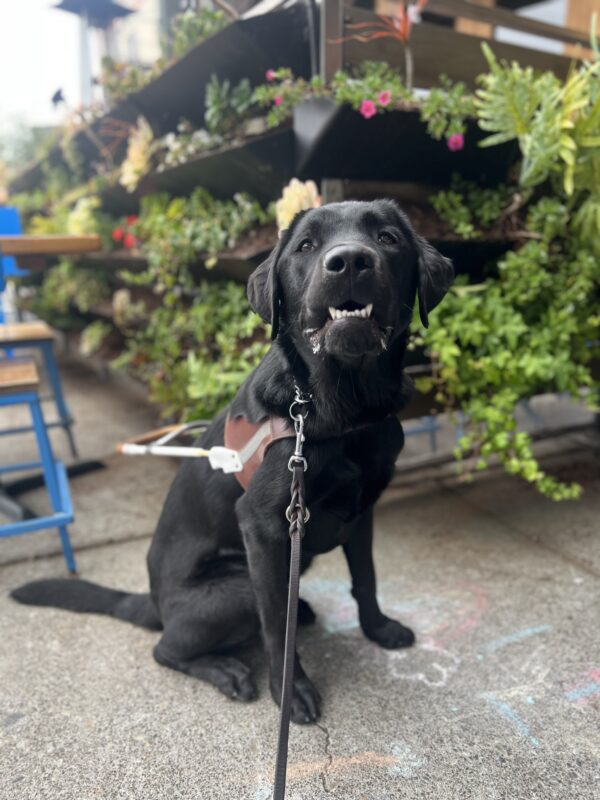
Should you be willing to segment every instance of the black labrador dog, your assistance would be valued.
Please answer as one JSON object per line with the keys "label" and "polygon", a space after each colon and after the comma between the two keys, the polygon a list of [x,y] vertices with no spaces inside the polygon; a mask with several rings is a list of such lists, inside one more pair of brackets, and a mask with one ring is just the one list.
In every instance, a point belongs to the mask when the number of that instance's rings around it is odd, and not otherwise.
{"label": "black labrador dog", "polygon": [[[313,396],[306,422],[306,498],[311,515],[303,545],[303,569],[318,555],[341,545],[347,560],[362,630],[367,637],[386,649],[412,645],[413,631],[383,614],[378,605],[372,551],[373,506],[389,482],[404,439],[396,414],[410,397],[410,382],[403,373],[403,358],[416,297],[423,324],[452,284],[452,264],[414,232],[407,218],[392,201],[333,203],[298,215],[265,262],[256,269],[248,283],[248,298],[253,309],[272,326],[273,343],[266,357],[244,383],[229,408],[218,416],[201,439],[202,446],[223,445],[226,414],[258,424],[267,417],[287,419],[296,386]],[[159,663],[215,685],[224,695],[246,701],[257,696],[250,669],[232,653],[262,632],[270,670],[270,688],[275,701],[280,702],[284,647],[289,549],[288,525],[284,513],[289,502],[290,476],[287,465],[295,443],[291,437],[272,442],[245,492],[234,475],[212,470],[205,459],[184,461],[168,494],[148,556],[151,594],[130,594],[75,580],[44,580],[25,585],[11,594],[19,602],[106,614],[163,632],[153,654]],[[296,723],[312,722],[320,716],[320,696],[296,656],[292,717]],[[300,602],[299,621],[308,622],[315,618],[307,603]]]}

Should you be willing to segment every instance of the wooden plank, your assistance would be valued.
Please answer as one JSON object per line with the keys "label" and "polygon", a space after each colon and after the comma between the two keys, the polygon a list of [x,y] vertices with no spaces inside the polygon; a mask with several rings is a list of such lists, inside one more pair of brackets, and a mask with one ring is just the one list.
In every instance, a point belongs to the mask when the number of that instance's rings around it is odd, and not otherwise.
{"label": "wooden plank", "polygon": [[7,323],[0,325],[0,343],[5,344],[15,344],[23,342],[52,340],[54,336],[52,329],[43,321],[32,321],[34,322],[12,323]]}
{"label": "wooden plank", "polygon": [[0,393],[13,392],[21,390],[38,388],[39,380],[36,366],[34,361],[30,360],[11,360],[0,361]]}
{"label": "wooden plank", "polygon": [[76,236],[64,236],[60,235],[46,236],[37,236],[22,235],[18,236],[0,236],[0,252],[4,255],[40,255],[44,256],[78,254],[101,250],[101,239],[98,235]]}
{"label": "wooden plank", "polygon": [[335,72],[343,68],[343,44],[339,41],[344,35],[344,5],[343,0],[321,0],[321,46],[320,53],[321,75],[326,82],[330,82],[334,76]]}
{"label": "wooden plank", "polygon": [[[599,0],[567,0],[567,8],[566,21],[567,25],[581,32],[584,44],[588,44],[590,39],[592,13],[596,10],[598,18],[598,25],[600,25],[600,5]],[[592,51],[588,48],[581,49],[581,47],[566,45],[565,50],[566,54],[573,57],[584,58],[592,57]]]}
{"label": "wooden plank", "polygon": [[[439,75],[442,71],[455,81],[461,80],[472,87],[475,83],[475,78],[488,68],[478,39],[447,28],[424,22],[413,27],[411,42],[415,71],[414,80],[415,86],[425,88],[439,84]],[[364,43],[351,40],[344,44],[344,67],[351,67],[367,60],[384,61],[404,71],[404,49],[400,42],[391,38],[383,38],[372,42]],[[493,50],[498,58],[515,61],[524,66],[528,65],[543,71],[549,70],[563,78],[568,72],[570,60],[561,55],[538,51],[500,42],[493,42]],[[380,22],[372,12],[352,7],[345,10],[352,22],[372,22],[375,26]]]}
{"label": "wooden plank", "polygon": [[476,12],[480,6],[491,8],[495,7],[495,0],[473,0],[473,3],[477,8],[468,9],[469,12],[468,16],[461,16],[456,18],[454,27],[457,32],[488,39],[492,38],[494,31],[494,26],[486,22],[478,21]]}
{"label": "wooden plank", "polygon": [[589,40],[589,31],[582,35],[582,30],[575,25],[569,27],[553,25],[542,20],[520,16],[511,11],[494,6],[494,0],[475,0],[461,0],[429,0],[427,7],[428,11],[438,14],[479,23],[486,23],[493,27],[501,26],[520,32],[564,42],[582,43],[586,44]]}

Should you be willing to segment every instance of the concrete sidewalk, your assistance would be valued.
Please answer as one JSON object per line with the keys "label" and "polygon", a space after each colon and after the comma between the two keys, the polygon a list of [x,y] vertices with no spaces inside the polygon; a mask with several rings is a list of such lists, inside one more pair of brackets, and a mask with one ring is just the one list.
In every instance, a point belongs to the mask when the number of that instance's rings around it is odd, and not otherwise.
{"label": "concrete sidewalk", "polygon": [[[600,463],[597,440],[590,436],[577,459],[554,456],[549,466],[584,482],[586,492],[580,503],[551,504],[518,482],[497,475],[464,485],[451,478],[388,491],[379,506],[376,521],[376,557],[382,606],[416,630],[419,644],[408,651],[383,651],[360,634],[343,558],[336,552],[321,559],[302,580],[302,594],[318,612],[317,624],[301,631],[299,647],[305,667],[322,692],[324,713],[319,725],[291,729],[288,800],[414,800],[594,800],[600,796],[600,637],[598,629],[600,582]],[[0,800],[239,800],[269,800],[279,715],[268,694],[264,660],[258,646],[244,655],[256,672],[261,698],[247,706],[227,700],[209,686],[156,665],[150,653],[158,635],[106,618],[18,606],[7,599],[7,591],[29,579],[65,574],[54,533],[43,533],[0,542]],[[78,517],[73,533],[81,577],[119,588],[144,591],[147,584],[144,561],[152,529],[174,469],[170,461],[109,460],[109,468],[71,483]],[[152,422],[121,407],[122,429]],[[114,437],[109,419],[102,441]],[[41,501],[38,492],[27,497],[33,506]],[[100,385],[90,395],[96,402],[103,392]]]}

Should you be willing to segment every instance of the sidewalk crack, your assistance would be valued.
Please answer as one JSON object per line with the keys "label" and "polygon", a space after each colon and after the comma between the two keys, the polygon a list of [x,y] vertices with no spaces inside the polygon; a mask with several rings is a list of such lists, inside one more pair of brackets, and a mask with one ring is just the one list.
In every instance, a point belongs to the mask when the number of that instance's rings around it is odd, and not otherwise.
{"label": "sidewalk crack", "polygon": [[326,756],[325,764],[322,770],[320,770],[319,775],[324,793],[329,794],[329,788],[327,784],[327,778],[328,772],[332,764],[333,757],[330,751],[330,747],[331,741],[330,734],[326,726],[316,722],[316,726],[322,731],[325,736],[325,758]]}

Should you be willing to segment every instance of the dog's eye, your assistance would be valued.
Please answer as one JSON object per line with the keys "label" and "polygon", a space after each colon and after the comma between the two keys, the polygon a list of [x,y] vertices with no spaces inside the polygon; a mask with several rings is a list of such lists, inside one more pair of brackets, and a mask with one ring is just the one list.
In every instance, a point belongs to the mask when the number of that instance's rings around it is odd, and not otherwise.
{"label": "dog's eye", "polygon": [[302,240],[298,248],[298,252],[309,252],[314,250],[314,244],[309,238]]}
{"label": "dog's eye", "polygon": [[383,231],[378,234],[378,242],[385,245],[390,245],[396,243],[395,237],[390,233],[386,231]]}

